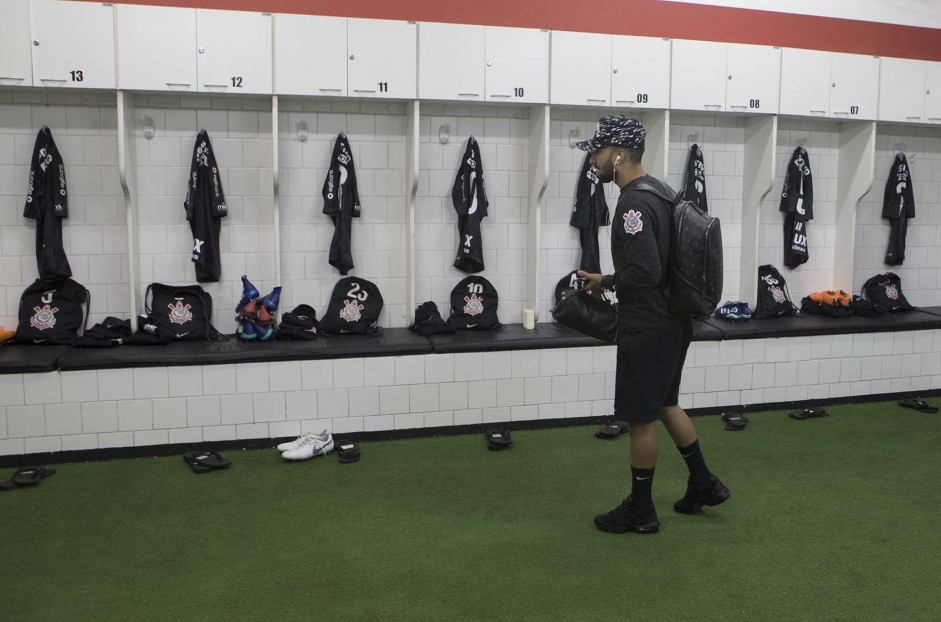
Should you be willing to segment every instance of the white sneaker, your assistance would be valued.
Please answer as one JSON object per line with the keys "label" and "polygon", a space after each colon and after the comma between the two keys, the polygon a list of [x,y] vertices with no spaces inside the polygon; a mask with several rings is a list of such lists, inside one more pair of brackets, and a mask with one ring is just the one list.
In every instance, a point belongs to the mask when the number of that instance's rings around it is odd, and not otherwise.
{"label": "white sneaker", "polygon": [[334,449],[334,441],[332,435],[324,431],[319,435],[305,435],[301,445],[294,449],[288,450],[282,453],[282,457],[287,460],[306,460],[319,455],[325,455]]}
{"label": "white sneaker", "polygon": [[[282,452],[299,448],[306,443],[306,439],[309,437],[315,437],[318,435],[314,433],[306,433],[299,436],[293,441],[285,442],[278,445],[277,450]],[[325,430],[323,434],[326,434]]]}

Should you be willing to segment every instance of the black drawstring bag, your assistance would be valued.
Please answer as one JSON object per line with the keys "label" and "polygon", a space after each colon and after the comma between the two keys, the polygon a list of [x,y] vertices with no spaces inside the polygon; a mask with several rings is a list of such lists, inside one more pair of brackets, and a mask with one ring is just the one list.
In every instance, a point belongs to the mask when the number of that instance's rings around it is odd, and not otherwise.
{"label": "black drawstring bag", "polygon": [[319,328],[319,322],[316,316],[316,310],[312,307],[302,303],[289,312],[282,313],[282,319],[278,329],[277,338],[282,339],[311,340],[316,339]]}
{"label": "black drawstring bag", "polygon": [[773,265],[761,265],[758,270],[758,300],[756,308],[751,319],[760,319],[793,315],[797,313],[797,308],[790,300],[785,279]]}
{"label": "black drawstring bag", "polygon": [[904,312],[911,311],[915,309],[907,300],[902,292],[900,276],[889,271],[888,273],[875,275],[866,281],[862,288],[863,295],[877,307],[881,307],[889,312]]}
{"label": "black drawstring bag", "polygon": [[329,305],[326,312],[320,321],[320,332],[327,334],[381,334],[382,328],[377,324],[383,305],[383,299],[377,286],[370,281],[357,277],[346,277],[340,279],[334,287]]}
{"label": "black drawstring bag", "polygon": [[152,283],[147,288],[145,295],[145,302],[146,321],[141,324],[141,330],[161,338],[161,342],[170,341],[182,341],[215,340],[220,338],[219,332],[211,325],[212,307],[212,297],[198,285],[180,286]]}
{"label": "black drawstring bag", "polygon": [[481,330],[503,329],[504,325],[500,323],[497,315],[498,303],[498,294],[496,288],[485,278],[477,275],[464,278],[452,290],[450,299],[451,309],[448,324],[458,329]]}
{"label": "black drawstring bag", "polygon": [[80,327],[83,331],[87,321],[90,303],[90,294],[86,288],[69,277],[44,280],[38,279],[23,292],[20,300],[18,317],[19,323],[16,329],[15,342],[23,344],[52,345],[70,345],[78,339]]}

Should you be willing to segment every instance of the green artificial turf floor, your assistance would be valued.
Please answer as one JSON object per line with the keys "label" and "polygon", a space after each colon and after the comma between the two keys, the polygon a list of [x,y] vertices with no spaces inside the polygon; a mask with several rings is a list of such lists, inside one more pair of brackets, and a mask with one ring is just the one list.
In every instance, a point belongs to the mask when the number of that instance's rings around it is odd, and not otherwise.
{"label": "green artificial turf floor", "polygon": [[195,476],[178,456],[57,465],[58,473],[35,488],[0,493],[0,620],[6,622],[60,620],[225,620],[435,620],[938,620],[941,616],[936,587],[941,573],[941,486],[941,414],[929,415],[883,403],[829,407],[831,417],[794,422],[782,412],[755,413],[744,432],[725,432],[720,417],[695,418],[708,464],[732,489],[731,501],[693,517],[673,513],[672,502],[684,492],[686,468],[664,432],[653,492],[662,526],[659,535],[612,535],[595,530],[591,517],[616,505],[628,491],[628,437],[606,442],[593,438],[594,426],[515,432],[511,451],[489,452],[481,435],[363,443],[360,463],[341,466],[335,456],[285,464],[275,450],[228,451],[232,468]]}

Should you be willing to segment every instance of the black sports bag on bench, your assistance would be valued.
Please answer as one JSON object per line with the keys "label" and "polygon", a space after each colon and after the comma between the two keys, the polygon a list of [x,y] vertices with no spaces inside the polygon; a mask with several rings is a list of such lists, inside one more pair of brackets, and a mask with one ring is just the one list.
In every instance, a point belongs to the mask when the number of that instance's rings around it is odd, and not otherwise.
{"label": "black sports bag on bench", "polygon": [[86,288],[69,277],[45,280],[38,279],[23,292],[20,301],[18,317],[19,321],[16,331],[15,342],[24,344],[59,345],[70,345],[78,339],[79,328],[84,329],[87,322],[90,300],[90,294]]}

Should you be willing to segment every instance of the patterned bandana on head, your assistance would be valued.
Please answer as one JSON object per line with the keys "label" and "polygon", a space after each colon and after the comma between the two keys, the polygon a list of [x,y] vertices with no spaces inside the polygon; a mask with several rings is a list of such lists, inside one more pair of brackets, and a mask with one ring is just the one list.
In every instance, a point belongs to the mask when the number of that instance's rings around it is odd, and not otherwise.
{"label": "patterned bandana on head", "polygon": [[576,143],[579,149],[591,152],[604,147],[613,146],[634,149],[642,149],[645,144],[646,131],[642,123],[634,118],[621,116],[605,116],[600,119],[595,134],[591,139]]}

